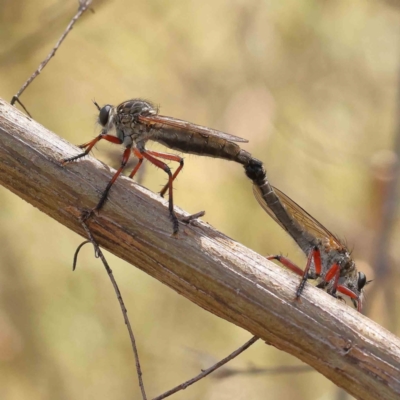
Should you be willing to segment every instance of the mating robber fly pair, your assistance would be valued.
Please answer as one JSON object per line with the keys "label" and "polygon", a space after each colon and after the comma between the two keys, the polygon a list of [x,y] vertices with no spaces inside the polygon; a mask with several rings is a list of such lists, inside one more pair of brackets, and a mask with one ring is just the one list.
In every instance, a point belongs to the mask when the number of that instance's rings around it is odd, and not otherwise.
{"label": "mating robber fly pair", "polygon": [[[350,297],[357,308],[361,312],[363,296],[363,288],[367,282],[365,275],[357,270],[348,250],[338,239],[286,195],[269,184],[263,164],[249,153],[239,147],[238,142],[248,142],[245,139],[195,124],[158,114],[158,109],[149,102],[139,99],[124,101],[116,107],[109,105],[102,107],[95,103],[99,111],[99,122],[102,127],[101,133],[94,139],[80,146],[85,152],[63,160],[63,165],[87,155],[100,139],[123,145],[124,149],[120,168],[116,172],[102,194],[99,203],[92,211],[99,211],[103,206],[113,184],[124,169],[132,153],[140,160],[130,174],[130,178],[134,177],[145,159],[168,174],[168,182],[160,193],[162,197],[168,190],[169,213],[173,226],[173,233],[178,234],[179,222],[174,210],[173,197],[173,182],[183,168],[183,159],[177,155],[147,150],[145,146],[148,140],[160,143],[171,149],[187,153],[231,160],[243,165],[247,176],[253,181],[253,189],[256,199],[264,210],[292,237],[307,256],[307,264],[304,271],[284,257],[279,256],[267,257],[278,261],[303,278],[296,293],[299,298],[307,279],[317,279],[319,287],[336,297],[338,292]],[[177,161],[179,165],[174,174],[163,160]]]}

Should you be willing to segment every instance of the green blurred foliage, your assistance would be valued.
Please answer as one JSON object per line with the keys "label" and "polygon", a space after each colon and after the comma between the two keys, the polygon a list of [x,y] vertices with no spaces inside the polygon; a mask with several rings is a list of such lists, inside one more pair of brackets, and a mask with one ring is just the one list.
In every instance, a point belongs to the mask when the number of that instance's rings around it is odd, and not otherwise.
{"label": "green blurred foliage", "polygon": [[[265,162],[272,183],[282,189],[318,219],[353,246],[359,269],[374,277],[377,242],[388,168],[394,154],[390,153],[397,120],[397,89],[399,65],[399,13],[395,2],[369,1],[337,1],[218,0],[211,2],[185,1],[93,1],[94,13],[86,12],[46,68],[20,98],[37,121],[76,145],[89,140],[99,131],[95,123],[97,111],[90,100],[114,104],[139,96],[161,105],[161,113],[219,129],[250,140],[244,148]],[[72,254],[82,239],[6,190],[1,188],[0,349],[0,399],[113,399],[140,398],[129,339],[109,279],[88,245],[82,252],[76,273],[71,272]],[[216,360],[223,357],[248,340],[250,334],[206,312],[138,270],[107,253],[127,306],[139,347],[146,388],[150,398],[195,375]],[[251,185],[238,165],[214,159],[186,156],[185,167],[175,185],[175,203],[191,213],[206,209],[206,220],[229,236],[264,254],[285,253],[302,266],[306,259],[280,228],[269,219],[252,197]],[[41,2],[0,0],[0,96],[9,100],[49,52],[77,9],[77,1],[45,0]],[[338,392],[335,386],[317,373],[296,376],[238,375],[220,380],[210,377],[172,398],[176,399],[334,399]],[[231,367],[297,365],[299,361],[260,342],[231,363]],[[388,285],[379,285],[368,309],[369,317],[399,333],[395,303],[385,304],[382,294],[396,287],[397,275],[393,271]],[[165,182],[165,174],[147,165],[143,184],[156,192]],[[119,164],[118,148],[105,143],[93,155],[112,165]],[[400,249],[396,245],[400,232],[397,224],[388,252],[393,266],[399,265]]]}

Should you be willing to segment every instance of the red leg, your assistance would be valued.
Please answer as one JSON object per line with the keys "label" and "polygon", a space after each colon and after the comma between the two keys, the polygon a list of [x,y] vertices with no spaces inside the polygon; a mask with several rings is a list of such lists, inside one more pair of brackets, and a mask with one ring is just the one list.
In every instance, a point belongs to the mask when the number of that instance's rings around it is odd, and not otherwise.
{"label": "red leg", "polygon": [[306,267],[303,274],[302,279],[300,283],[296,292],[296,298],[300,297],[303,290],[306,282],[309,277],[309,271],[311,267],[312,261],[313,259],[315,268],[316,276],[319,276],[321,271],[321,261],[320,252],[318,248],[314,247],[310,252],[308,256]]}
{"label": "red leg", "polygon": [[320,276],[321,274],[322,269],[321,258],[321,254],[318,248],[314,248],[313,251],[314,264],[316,276]]}
{"label": "red leg", "polygon": [[337,291],[345,295],[346,295],[357,302],[357,309],[360,313],[361,312],[362,306],[359,296],[352,291],[346,287],[341,285],[338,285],[337,287]]}
{"label": "red leg", "polygon": [[144,159],[141,153],[135,148],[132,150],[135,156],[139,159],[138,163],[132,171],[130,175],[129,174],[129,178],[133,178],[134,176],[137,172],[141,166],[143,162]]}
{"label": "red leg", "polygon": [[114,136],[103,134],[105,135],[101,134],[94,139],[89,142],[86,143],[78,146],[78,147],[83,149],[84,148],[86,149],[83,153],[79,154],[79,155],[64,159],[62,162],[63,165],[72,161],[74,161],[87,155],[91,150],[100,140],[104,139],[110,142],[118,144],[121,144],[122,142],[120,139]]}
{"label": "red leg", "polygon": [[89,146],[90,146],[90,149],[100,140],[104,139],[110,142],[118,144],[122,144],[122,142],[118,137],[106,134],[100,134],[100,135],[91,141],[88,142],[84,144],[77,146],[80,148],[85,148]]}
{"label": "red leg", "polygon": [[360,313],[361,311],[362,305],[358,295],[348,288],[344,286],[338,284],[339,279],[340,275],[340,268],[338,264],[334,264],[328,271],[326,275],[325,276],[325,282],[328,282],[334,279],[333,286],[332,284],[332,289],[330,289],[331,294],[335,296],[336,292],[339,292],[349,297],[357,303],[357,309]]}
{"label": "red leg", "polygon": [[[276,260],[296,274],[303,277],[296,294],[297,299],[299,297],[306,281],[308,278],[308,273],[311,266],[311,262],[313,259],[316,275],[317,278],[321,273],[322,268],[321,261],[321,255],[319,250],[316,246],[309,254],[306,267],[304,271],[301,269],[289,259],[280,255],[265,257],[269,260]],[[334,264],[327,272],[324,279],[324,283],[329,283],[333,278],[334,280],[331,291],[334,296],[336,291],[348,296],[357,303],[357,310],[361,312],[362,305],[359,296],[347,287],[338,284],[340,273],[340,269],[338,264]],[[323,285],[322,288],[327,286]]]}
{"label": "red leg", "polygon": [[115,136],[110,135],[106,134],[104,134],[103,136],[102,134],[102,139],[104,139],[109,142],[117,144],[121,144],[123,143],[122,140]]}
{"label": "red leg", "polygon": [[131,152],[131,147],[127,147],[124,151],[122,159],[120,168],[118,169],[102,194],[101,198],[99,202],[93,211],[98,211],[101,209],[105,202],[107,198],[108,193],[111,187],[123,170],[127,163],[129,159]]}
{"label": "red leg", "polygon": [[102,139],[102,135],[100,135],[96,137],[96,138],[89,142],[79,146],[78,147],[82,148],[86,148],[86,150],[82,153],[75,156],[69,158],[63,159],[62,163],[63,165],[70,162],[74,161],[85,156],[89,153],[96,143],[100,141]]}
{"label": "red leg", "polygon": [[324,279],[325,282],[329,282],[333,279],[335,279],[334,284],[334,292],[336,289],[339,277],[340,271],[339,265],[335,263],[335,264],[331,266],[329,270],[327,272]]}
{"label": "red leg", "polygon": [[289,259],[285,257],[278,255],[273,256],[265,257],[269,260],[276,260],[289,269],[293,272],[300,276],[302,276],[304,271],[295,264]]}
{"label": "red leg", "polygon": [[351,299],[356,301],[357,305],[357,309],[360,313],[361,311],[362,304],[361,303],[358,295],[348,288],[344,286],[338,284],[339,279],[340,275],[340,268],[338,264],[334,264],[328,271],[325,277],[325,281],[328,282],[333,279],[335,279],[334,280],[331,291],[333,295],[335,295],[337,291],[351,298]]}
{"label": "red leg", "polygon": [[153,164],[159,168],[164,170],[169,176],[168,180],[169,200],[169,210],[171,219],[173,223],[173,231],[175,235],[179,231],[179,225],[178,220],[174,211],[173,202],[173,186],[172,188],[173,177],[170,169],[168,165],[154,157],[153,156],[154,152],[151,153],[146,150],[142,150],[141,155]]}
{"label": "red leg", "polygon": [[303,277],[296,292],[296,298],[299,298],[307,280],[309,277],[309,271],[313,260],[314,262],[316,277],[320,276],[321,270],[321,258],[319,249],[316,247],[311,250],[308,256],[306,267],[304,271],[291,261],[287,258],[282,256],[271,256],[266,258],[270,260],[275,259],[282,263],[285,266],[298,275]]}
{"label": "red leg", "polygon": [[[184,165],[184,161],[183,158],[173,154],[164,153],[151,151],[147,151],[148,154],[168,160],[175,161],[180,163],[180,165],[176,170],[172,177],[172,182],[174,181],[179,173],[182,169]],[[168,182],[161,191],[160,194],[163,197],[166,191],[168,190],[169,186],[169,182]]]}

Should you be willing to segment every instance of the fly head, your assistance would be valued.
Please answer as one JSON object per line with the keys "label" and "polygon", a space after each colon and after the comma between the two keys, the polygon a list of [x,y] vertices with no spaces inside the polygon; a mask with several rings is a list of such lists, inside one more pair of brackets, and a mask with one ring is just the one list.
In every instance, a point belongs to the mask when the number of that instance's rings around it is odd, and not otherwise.
{"label": "fly head", "polygon": [[358,277],[357,282],[358,290],[361,292],[364,287],[368,282],[367,281],[366,275],[362,272],[358,272]]}
{"label": "fly head", "polygon": [[364,295],[363,290],[364,286],[370,282],[371,281],[367,281],[366,275],[362,272],[358,272],[357,275],[357,285],[358,293],[357,291],[358,299],[351,299],[354,306],[360,311],[361,311],[364,299]]}
{"label": "fly head", "polygon": [[105,106],[101,108],[99,114],[99,118],[98,120],[100,124],[104,127],[108,124],[110,116],[110,112],[112,108],[112,106],[110,105],[105,105]]}

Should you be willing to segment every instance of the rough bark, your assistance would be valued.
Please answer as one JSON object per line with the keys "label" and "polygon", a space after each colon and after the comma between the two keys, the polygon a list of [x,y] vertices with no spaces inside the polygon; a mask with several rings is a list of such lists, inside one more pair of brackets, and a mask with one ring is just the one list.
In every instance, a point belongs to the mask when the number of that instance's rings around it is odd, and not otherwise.
{"label": "rough bark", "polygon": [[[293,299],[299,278],[227,237],[205,223],[197,221],[190,225],[180,224],[180,232],[176,237],[171,235],[172,229],[165,200],[123,177],[117,181],[111,192],[109,200],[100,214],[90,221],[89,225],[101,246],[162,282],[203,308],[245,329],[268,343],[301,359],[358,399],[398,399],[400,395],[400,340],[396,337],[355,310],[308,284],[300,302]],[[78,220],[81,210],[93,207],[113,174],[110,168],[91,157],[64,167],[60,165],[60,159],[77,154],[79,150],[12,107],[6,102],[0,99],[0,183],[17,195],[80,235],[85,235]],[[177,208],[178,217],[187,214]],[[243,190],[252,190],[250,182]]]}

